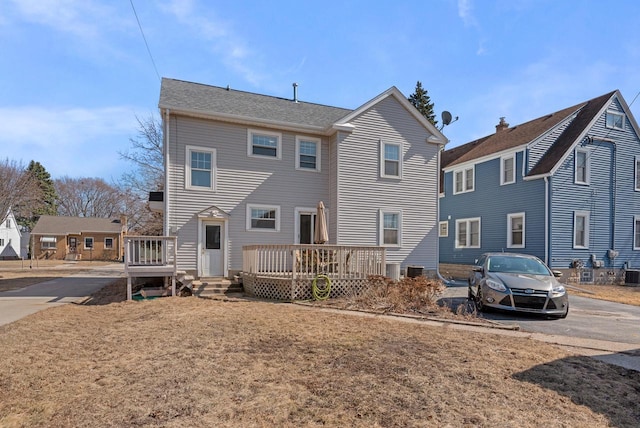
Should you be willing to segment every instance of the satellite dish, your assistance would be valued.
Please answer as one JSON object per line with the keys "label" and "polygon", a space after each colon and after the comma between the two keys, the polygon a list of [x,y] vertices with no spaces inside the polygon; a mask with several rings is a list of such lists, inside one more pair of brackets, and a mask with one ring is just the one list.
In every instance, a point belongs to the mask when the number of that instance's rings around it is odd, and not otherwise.
{"label": "satellite dish", "polygon": [[452,120],[452,116],[450,112],[448,111],[443,111],[441,114],[443,126],[444,124],[445,126],[450,124]]}

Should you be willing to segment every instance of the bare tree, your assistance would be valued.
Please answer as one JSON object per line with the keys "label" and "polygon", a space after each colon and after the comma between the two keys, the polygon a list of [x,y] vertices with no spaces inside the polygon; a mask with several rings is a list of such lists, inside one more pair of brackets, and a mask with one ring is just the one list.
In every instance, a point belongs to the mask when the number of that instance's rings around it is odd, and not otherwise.
{"label": "bare tree", "polygon": [[56,190],[59,198],[58,203],[58,214],[65,216],[90,217],[99,217],[103,218],[116,217],[125,212],[122,192],[117,188],[107,183],[102,178],[72,178],[65,176],[55,181]]}
{"label": "bare tree", "polygon": [[4,221],[10,209],[16,206],[23,206],[38,202],[41,197],[41,190],[35,177],[31,174],[27,173],[25,166],[17,161],[6,159],[0,162],[0,223]]}

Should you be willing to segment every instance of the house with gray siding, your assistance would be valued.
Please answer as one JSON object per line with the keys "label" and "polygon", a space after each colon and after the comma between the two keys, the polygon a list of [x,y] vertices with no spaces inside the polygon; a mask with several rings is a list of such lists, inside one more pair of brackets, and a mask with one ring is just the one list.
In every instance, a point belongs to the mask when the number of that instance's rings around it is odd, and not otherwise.
{"label": "house with gray siding", "polygon": [[298,99],[295,84],[292,98],[282,98],[172,79],[163,78],[161,86],[159,106],[164,128],[165,189],[161,202],[164,215],[164,234],[177,237],[177,268],[198,278],[230,277],[243,269],[243,247],[251,245],[312,244],[318,203],[323,202],[326,208],[329,245],[385,246],[387,267],[396,272],[410,265],[423,266],[427,272],[437,272],[439,154],[447,139],[412,106],[396,87],[392,87],[354,110],[310,103]]}
{"label": "house with gray siding", "polygon": [[441,272],[455,272],[461,266],[472,265],[482,253],[490,251],[520,252],[535,255],[549,264],[552,269],[564,270],[577,281],[596,282],[614,281],[625,269],[640,268],[640,143],[638,125],[620,92],[617,90],[516,126],[509,126],[502,117],[495,133],[464,145],[444,151],[441,158],[442,176],[439,227]]}

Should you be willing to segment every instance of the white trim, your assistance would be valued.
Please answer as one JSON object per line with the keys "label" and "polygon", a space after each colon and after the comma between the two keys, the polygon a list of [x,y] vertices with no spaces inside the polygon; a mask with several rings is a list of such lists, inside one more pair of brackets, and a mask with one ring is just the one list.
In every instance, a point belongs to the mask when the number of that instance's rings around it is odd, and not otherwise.
{"label": "white trim", "polygon": [[[590,219],[590,211],[577,210],[579,211],[574,211],[573,226],[573,249],[589,249],[589,241]],[[577,217],[584,217],[584,245],[577,245],[576,240],[576,221]]]}
{"label": "white trim", "polygon": [[640,191],[640,156],[635,156],[634,179],[634,190],[636,191]]}
{"label": "white trim", "polygon": [[[607,110],[605,113],[605,126],[607,129],[624,130],[625,120],[625,114],[617,111],[611,110]],[[612,116],[616,116],[621,118],[621,127],[615,126],[615,120],[613,125],[609,127],[609,120],[608,120],[610,115]]]}
{"label": "white trim", "polygon": [[[455,195],[469,192],[473,192],[475,189],[475,165],[471,165],[470,167],[461,168],[453,171],[453,194]],[[461,183],[462,187],[460,191],[457,191],[456,182],[458,173],[462,179]],[[467,184],[469,171],[471,171],[472,179],[471,187],[467,189]]]}
{"label": "white trim", "polygon": [[[379,142],[380,158],[380,177],[386,178],[397,179],[402,179],[403,163],[403,146],[401,142],[391,142],[383,141],[381,138]],[[387,175],[385,166],[387,161],[386,157],[386,153],[385,146],[394,146],[398,147],[398,175]],[[396,160],[389,160],[390,162],[394,162]]]}
{"label": "white trim", "polygon": [[[296,166],[294,167],[298,170],[303,171],[321,172],[321,139],[312,137],[296,136],[295,155]],[[315,155],[316,163],[315,168],[308,168],[300,166],[300,143],[305,142],[315,143],[316,147],[316,151]]]}
{"label": "white trim", "polygon": [[[95,241],[93,237],[84,237],[83,242],[83,247],[85,250],[88,249],[90,250],[95,249]],[[87,246],[87,240],[91,240],[91,247]]]}
{"label": "white trim", "polygon": [[[114,249],[115,245],[115,239],[112,237],[105,237],[104,240],[103,245],[105,250],[112,249]],[[111,241],[111,246],[109,247],[108,248],[106,242],[108,239],[112,240]]]}
{"label": "white trim", "polygon": [[[294,207],[294,238],[293,242],[296,244],[300,244],[300,214],[308,214],[317,215],[317,207],[310,208],[302,207]],[[325,206],[325,213],[327,211]],[[315,224],[313,226],[315,229]],[[313,234],[312,237],[313,240]]]}
{"label": "white trim", "polygon": [[[461,249],[470,248],[481,248],[481,217],[475,217],[473,218],[457,219],[455,229],[455,248]],[[468,245],[471,240],[471,223],[478,221],[478,245]],[[464,246],[460,245],[459,238],[459,225],[465,222],[466,228],[465,238],[466,242]]]}
{"label": "white trim", "polygon": [[40,242],[52,243],[56,243],[57,241],[57,237],[53,236],[41,236],[40,238]]}
{"label": "white trim", "polygon": [[[247,204],[246,209],[246,231],[271,232],[280,232],[280,221],[281,215],[280,206],[271,205],[253,204]],[[252,228],[252,210],[254,209],[270,210],[275,210],[275,229],[267,228]]]}
{"label": "white trim", "polygon": [[[402,210],[392,209],[379,209],[379,223],[378,242],[380,246],[387,247],[392,247],[397,248],[402,246]],[[398,223],[397,228],[397,243],[393,244],[384,244],[384,214],[392,214],[397,215],[397,219]]]}
{"label": "white trim", "polygon": [[[516,153],[511,153],[513,154],[502,156],[500,159],[500,185],[505,185],[512,184],[516,182]],[[505,179],[505,162],[508,160],[512,160],[512,179],[507,181]]]}
{"label": "white trim", "polygon": [[[526,224],[526,219],[525,212],[518,213],[512,213],[507,215],[507,248],[526,248],[525,234]],[[513,244],[513,238],[512,219],[516,218],[522,218],[522,244]]]}
{"label": "white trim", "polygon": [[[267,159],[273,159],[280,160],[282,157],[282,134],[277,132],[253,129],[247,129],[247,156],[252,157]],[[253,153],[253,136],[261,136],[274,137],[277,139],[276,148],[276,156],[257,155]]]}
{"label": "white trim", "polygon": [[[583,147],[577,147],[574,151],[574,184],[588,185],[590,182],[590,150]],[[585,154],[585,181],[578,181],[578,154]]]}
{"label": "white trim", "polygon": [[[438,236],[441,237],[448,237],[449,235],[449,224],[448,220],[443,220],[445,221],[439,221],[438,232]],[[444,227],[444,233],[443,230],[443,225]]]}
{"label": "white trim", "polygon": [[636,246],[636,237],[639,232],[640,234],[640,229],[639,231],[637,227],[640,220],[640,215],[636,215],[635,217],[634,215],[633,233],[633,237],[632,242],[633,246],[633,250],[640,250],[640,246]]}
{"label": "white trim", "polygon": [[[185,148],[185,189],[200,190],[210,190],[215,191],[217,183],[217,154],[216,149],[199,146],[187,145]],[[193,152],[207,153],[211,155],[210,186],[198,186],[192,184],[191,163],[191,153]],[[165,194],[164,198],[166,199],[167,195]]]}

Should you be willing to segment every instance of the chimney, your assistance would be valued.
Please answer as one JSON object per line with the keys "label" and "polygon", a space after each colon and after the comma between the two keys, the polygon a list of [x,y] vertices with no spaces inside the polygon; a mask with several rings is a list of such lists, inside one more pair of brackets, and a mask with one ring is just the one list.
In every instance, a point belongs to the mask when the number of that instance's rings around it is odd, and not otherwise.
{"label": "chimney", "polygon": [[298,103],[298,97],[297,90],[298,84],[294,82],[293,85],[293,101],[297,103]]}
{"label": "chimney", "polygon": [[496,133],[500,132],[508,128],[509,126],[509,124],[505,122],[505,117],[500,117],[500,121],[498,125],[496,125]]}

